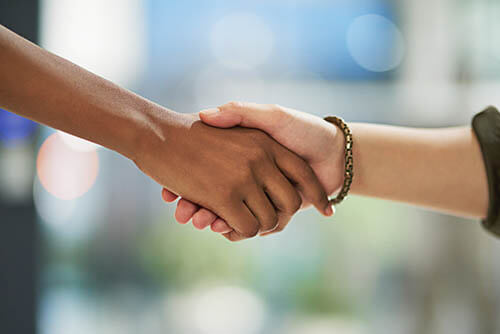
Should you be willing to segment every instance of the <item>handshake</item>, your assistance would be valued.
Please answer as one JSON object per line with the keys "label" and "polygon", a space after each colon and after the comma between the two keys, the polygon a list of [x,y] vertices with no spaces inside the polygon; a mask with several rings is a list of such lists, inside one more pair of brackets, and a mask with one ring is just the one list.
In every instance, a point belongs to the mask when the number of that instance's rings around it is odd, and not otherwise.
{"label": "handshake", "polygon": [[199,116],[176,113],[122,88],[40,48],[0,25],[0,61],[0,107],[46,125],[99,144],[117,152],[132,160],[142,171],[164,187],[163,198],[171,202],[181,195],[176,214],[178,222],[185,223],[192,218],[195,226],[201,229],[209,226],[232,241],[276,232],[285,228],[293,214],[303,207],[312,204],[324,215],[330,216],[334,213],[327,196],[340,187],[343,175],[343,134],[333,125],[316,117],[277,106],[245,103],[229,103],[217,109],[202,111]]}
{"label": "handshake", "polygon": [[[339,190],[344,182],[344,167],[350,162],[343,153],[346,145],[343,132],[333,124],[308,114],[278,106],[231,102],[216,109],[203,111],[198,115],[180,114],[162,107],[89,72],[36,46],[0,25],[0,107],[41,123],[99,144],[132,159],[141,170],[163,186],[163,199],[170,203],[180,196],[175,216],[181,224],[192,219],[195,227],[202,229],[208,227],[232,241],[273,233],[283,230],[293,215],[301,208],[312,205],[326,216],[334,215],[327,196]],[[498,209],[495,188],[496,176],[489,183],[478,138],[470,126],[435,129],[421,129],[358,123],[350,123],[355,137],[356,178],[351,186],[355,194],[408,203],[460,216],[488,219],[491,226],[497,225]],[[479,116],[486,119],[483,136],[491,142],[491,155],[498,151],[496,134],[487,129],[499,123],[499,114],[493,107]],[[496,164],[489,173],[495,176]]]}
{"label": "handshake", "polygon": [[[259,235],[266,235],[282,231],[297,211],[312,204],[323,215],[330,216],[334,213],[327,196],[339,189],[343,183],[344,161],[344,135],[336,126],[312,115],[274,105],[262,105],[250,103],[231,102],[218,108],[201,111],[199,117],[182,115],[185,120],[163,140],[175,144],[167,146],[175,150],[161,152],[161,145],[147,146],[159,148],[151,156],[135,161],[139,168],[158,182],[169,187],[162,190],[162,197],[167,202],[172,202],[180,196],[175,215],[177,222],[184,224],[191,220],[196,228],[204,229],[210,226],[213,232],[220,233],[230,241],[237,241]],[[160,166],[163,171],[168,167],[169,173],[162,172],[155,167]]]}

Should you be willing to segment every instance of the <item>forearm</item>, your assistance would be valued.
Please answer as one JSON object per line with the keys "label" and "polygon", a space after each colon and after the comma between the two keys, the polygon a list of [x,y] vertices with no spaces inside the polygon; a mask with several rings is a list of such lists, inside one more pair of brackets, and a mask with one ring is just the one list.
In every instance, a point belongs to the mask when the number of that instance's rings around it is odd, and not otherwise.
{"label": "forearm", "polygon": [[170,112],[118,86],[42,49],[4,28],[0,25],[0,107],[38,122],[100,144],[133,159],[144,136],[158,131],[151,120],[158,113]]}
{"label": "forearm", "polygon": [[405,202],[458,215],[483,218],[487,215],[488,201],[487,179],[478,142],[470,127],[464,127],[440,129],[416,129],[356,123],[350,124],[355,142],[353,149],[355,165],[355,176],[352,186],[352,193]]}

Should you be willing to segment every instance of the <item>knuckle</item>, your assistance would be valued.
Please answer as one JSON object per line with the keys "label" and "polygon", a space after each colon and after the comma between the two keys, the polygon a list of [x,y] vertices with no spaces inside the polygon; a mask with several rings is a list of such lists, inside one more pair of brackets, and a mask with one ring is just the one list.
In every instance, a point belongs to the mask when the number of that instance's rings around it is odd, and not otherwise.
{"label": "knuckle", "polygon": [[266,145],[260,144],[256,145],[251,146],[253,147],[248,148],[244,156],[244,160],[242,164],[247,170],[253,173],[253,171],[260,170],[264,166],[269,166],[268,163],[272,161],[270,153],[266,148]]}
{"label": "knuckle", "polygon": [[244,183],[239,182],[233,182],[231,186],[224,186],[217,188],[216,196],[215,200],[220,204],[220,208],[225,209],[223,210],[228,210],[238,204],[243,198],[243,194],[245,189],[243,187]]}
{"label": "knuckle", "polygon": [[248,156],[248,162],[250,166],[251,167],[262,164],[263,161],[268,160],[269,157],[267,152],[262,148],[259,147],[251,151],[251,152]]}
{"label": "knuckle", "polygon": [[240,189],[242,185],[249,186],[255,183],[254,178],[253,165],[254,165],[253,161],[249,161],[238,173],[238,184],[236,187]]}
{"label": "knuckle", "polygon": [[234,109],[238,109],[238,108],[242,107],[242,103],[238,101],[232,101],[228,102],[225,106],[225,107]]}
{"label": "knuckle", "polygon": [[219,193],[223,199],[232,201],[234,200],[241,199],[248,188],[255,184],[255,179],[252,164],[248,163],[235,170],[233,175],[228,176],[227,183],[222,187],[220,189]]}
{"label": "knuckle", "polygon": [[220,188],[217,192],[218,196],[220,197],[220,201],[223,203],[232,203],[238,199],[240,198],[240,189],[241,189],[236,181],[230,181],[230,184]]}

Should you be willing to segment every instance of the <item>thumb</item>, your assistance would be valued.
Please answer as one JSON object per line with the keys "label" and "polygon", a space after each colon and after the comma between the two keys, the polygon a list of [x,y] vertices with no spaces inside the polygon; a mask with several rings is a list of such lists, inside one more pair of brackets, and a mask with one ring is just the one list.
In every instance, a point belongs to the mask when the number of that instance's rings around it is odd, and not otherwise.
{"label": "thumb", "polygon": [[222,128],[228,128],[237,126],[241,125],[242,117],[238,113],[230,111],[222,110],[214,108],[215,109],[208,109],[200,111],[199,115],[201,120],[205,123],[212,126]]}
{"label": "thumb", "polygon": [[225,128],[237,126],[260,129],[271,134],[274,127],[280,120],[281,114],[278,109],[273,107],[272,105],[268,105],[244,102],[231,102],[214,109],[208,109],[200,112],[200,118],[205,123],[217,127]]}

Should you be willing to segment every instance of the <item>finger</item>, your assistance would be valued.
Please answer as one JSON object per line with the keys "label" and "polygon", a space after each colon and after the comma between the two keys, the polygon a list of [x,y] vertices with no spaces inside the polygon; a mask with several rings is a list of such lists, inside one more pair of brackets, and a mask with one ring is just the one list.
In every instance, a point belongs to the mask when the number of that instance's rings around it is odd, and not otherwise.
{"label": "finger", "polygon": [[274,231],[267,232],[265,233],[259,234],[259,236],[264,237],[271,235],[276,234],[282,231],[280,230],[276,230]]}
{"label": "finger", "polygon": [[272,231],[268,231],[264,233],[260,233],[261,236],[266,235],[270,232],[274,233],[283,231],[293,216],[302,206],[302,199],[298,191],[284,175],[278,169],[278,173],[274,176],[266,180],[265,190],[278,212],[278,223],[276,228]]}
{"label": "finger", "polygon": [[258,234],[261,236],[267,236],[269,235],[278,233],[284,230],[290,221],[292,217],[292,216],[287,215],[283,215],[283,216],[279,218],[279,223],[276,229],[272,231],[264,233]]}
{"label": "finger", "polygon": [[237,241],[256,236],[259,232],[260,226],[256,218],[247,206],[243,201],[238,201],[226,209],[221,215],[225,222],[234,230],[223,235],[229,240],[232,241]]}
{"label": "finger", "polygon": [[224,128],[239,126],[254,128],[257,128],[269,133],[272,132],[275,125],[280,123],[280,119],[285,115],[281,111],[283,109],[273,105],[268,105],[245,102],[231,102],[216,108],[203,110],[199,114],[200,118],[203,122],[212,126]]}
{"label": "finger", "polygon": [[162,198],[165,202],[169,203],[175,201],[179,196],[177,195],[165,188],[163,188],[162,191]]}
{"label": "finger", "polygon": [[249,238],[245,237],[244,237],[239,234],[235,231],[234,230],[232,231],[227,233],[223,233],[222,236],[226,238],[228,240],[232,242],[236,242],[241,241]]}
{"label": "finger", "polygon": [[312,169],[303,159],[281,146],[279,146],[275,159],[278,167],[285,175],[290,180],[295,183],[295,186],[304,197],[306,199],[317,208],[317,210],[326,216],[331,216],[333,212],[327,196],[326,192]]}
{"label": "finger", "polygon": [[[287,216],[289,217],[280,217],[278,226],[275,230],[268,232],[259,234],[259,236],[267,236],[278,233],[284,230],[286,226],[287,226],[291,219],[291,216]],[[333,212],[333,216],[335,213],[335,207],[332,206]]]}
{"label": "finger", "polygon": [[291,216],[297,212],[301,208],[302,202],[301,196],[297,190],[287,178],[283,174],[279,168],[275,166],[275,172],[267,172],[264,177],[265,181],[264,185],[265,191],[278,211],[281,216],[286,215]]}
{"label": "finger", "polygon": [[227,112],[220,112],[220,109],[212,108],[213,109],[208,109],[200,111],[199,115],[201,120],[205,123],[209,125],[221,128],[228,128],[236,126],[241,124],[241,116],[235,113]]}
{"label": "finger", "polygon": [[256,189],[249,194],[245,200],[247,206],[256,218],[260,225],[259,233],[268,232],[273,230],[277,227],[278,221],[278,215],[275,208],[267,196],[263,189],[256,187]]}
{"label": "finger", "polygon": [[211,229],[213,232],[220,233],[227,233],[232,231],[233,230],[223,219],[219,218],[217,218],[211,225]]}
{"label": "finger", "polygon": [[221,235],[228,240],[232,242],[234,242],[242,240],[243,239],[240,239],[236,240],[231,234],[231,232],[226,232],[228,233],[222,233]]}
{"label": "finger", "polygon": [[202,208],[196,212],[192,218],[192,223],[194,227],[200,230],[202,230],[211,225],[217,218],[217,217],[214,213],[207,209],[203,208]]}
{"label": "finger", "polygon": [[178,222],[182,224],[186,224],[193,216],[199,209],[199,207],[195,204],[185,199],[180,199],[177,204],[176,212],[175,213],[175,217]]}

